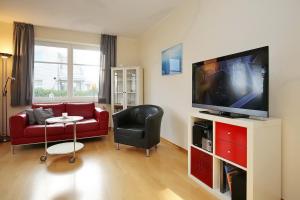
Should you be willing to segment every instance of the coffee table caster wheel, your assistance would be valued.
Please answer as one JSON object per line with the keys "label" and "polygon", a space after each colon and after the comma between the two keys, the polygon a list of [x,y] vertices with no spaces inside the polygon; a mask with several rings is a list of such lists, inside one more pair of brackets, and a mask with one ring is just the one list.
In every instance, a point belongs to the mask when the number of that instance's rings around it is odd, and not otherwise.
{"label": "coffee table caster wheel", "polygon": [[69,163],[75,163],[75,159],[76,161],[75,157],[71,157],[70,159],[69,157]]}
{"label": "coffee table caster wheel", "polygon": [[47,160],[47,156],[44,155],[40,157],[40,161],[43,162],[45,162]]}

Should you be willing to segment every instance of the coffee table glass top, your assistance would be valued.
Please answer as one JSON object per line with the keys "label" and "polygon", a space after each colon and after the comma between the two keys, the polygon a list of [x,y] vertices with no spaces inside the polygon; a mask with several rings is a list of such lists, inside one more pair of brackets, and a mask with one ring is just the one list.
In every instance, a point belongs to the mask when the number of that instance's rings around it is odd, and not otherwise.
{"label": "coffee table glass top", "polygon": [[69,116],[65,117],[59,116],[61,117],[54,117],[46,119],[46,122],[51,124],[52,123],[61,123],[76,122],[81,120],[84,118],[81,116]]}

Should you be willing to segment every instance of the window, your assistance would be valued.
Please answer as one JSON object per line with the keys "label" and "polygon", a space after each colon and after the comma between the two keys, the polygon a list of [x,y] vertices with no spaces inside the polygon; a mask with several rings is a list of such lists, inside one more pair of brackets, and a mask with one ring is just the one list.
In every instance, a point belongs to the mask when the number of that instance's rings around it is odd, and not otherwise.
{"label": "window", "polygon": [[42,42],[36,42],[35,49],[34,80],[34,101],[62,100],[95,100],[98,93],[99,85],[100,55],[99,47],[87,46],[80,46],[69,44],[46,43]]}
{"label": "window", "polygon": [[[67,53],[67,48],[52,47],[36,45],[35,48],[35,54],[34,77],[34,97],[66,97],[67,95]],[[65,82],[65,87],[62,87],[61,82]]]}
{"label": "window", "polygon": [[74,96],[88,96],[93,97],[97,95],[98,93],[99,85],[100,55],[99,51],[93,50],[73,49],[73,92]]}

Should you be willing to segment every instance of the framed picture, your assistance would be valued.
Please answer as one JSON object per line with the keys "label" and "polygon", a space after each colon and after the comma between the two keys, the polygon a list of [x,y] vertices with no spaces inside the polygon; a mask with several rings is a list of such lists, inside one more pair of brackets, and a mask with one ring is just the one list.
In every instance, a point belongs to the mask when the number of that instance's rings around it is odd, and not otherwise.
{"label": "framed picture", "polygon": [[172,75],[182,73],[182,43],[179,44],[162,51],[162,75]]}

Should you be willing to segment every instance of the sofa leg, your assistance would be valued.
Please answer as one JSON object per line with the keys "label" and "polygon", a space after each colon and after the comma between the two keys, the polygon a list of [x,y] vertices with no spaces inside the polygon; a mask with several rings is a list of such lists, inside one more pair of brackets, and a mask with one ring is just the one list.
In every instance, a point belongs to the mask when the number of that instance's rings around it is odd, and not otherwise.
{"label": "sofa leg", "polygon": [[149,157],[150,155],[150,149],[146,149],[146,156]]}
{"label": "sofa leg", "polygon": [[120,150],[120,146],[118,142],[116,145],[116,149],[119,150]]}
{"label": "sofa leg", "polygon": [[11,145],[11,153],[14,154],[15,154],[15,149],[14,145]]}
{"label": "sofa leg", "polygon": [[155,149],[159,148],[157,147],[159,146],[155,145]]}

